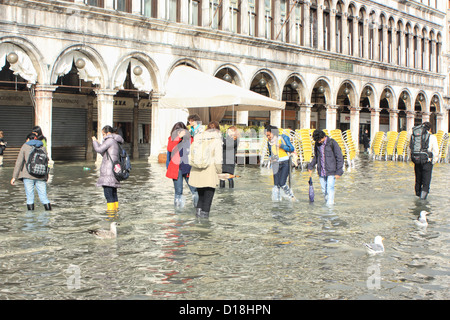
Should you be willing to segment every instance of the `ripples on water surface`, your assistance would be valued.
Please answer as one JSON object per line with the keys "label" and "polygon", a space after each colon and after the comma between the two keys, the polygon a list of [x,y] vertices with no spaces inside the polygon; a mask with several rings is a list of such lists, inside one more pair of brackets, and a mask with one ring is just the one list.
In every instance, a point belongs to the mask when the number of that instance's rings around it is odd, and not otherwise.
{"label": "ripples on water surface", "polygon": [[[53,211],[46,213],[37,199],[35,212],[26,212],[23,185],[9,186],[13,168],[0,168],[1,191],[0,226],[0,299],[445,299],[449,298],[449,207],[448,179],[450,175],[450,164],[439,164],[434,167],[431,192],[426,202],[419,201],[414,195],[414,177],[412,163],[361,160],[336,183],[336,205],[331,209],[324,205],[317,176],[313,176],[317,200],[310,205],[308,198],[307,172],[294,171],[292,185],[299,201],[293,204],[286,201],[274,204],[271,200],[272,176],[258,167],[237,167],[236,189],[217,189],[209,220],[197,221],[185,184],[186,208],[176,211],[173,207],[173,184],[165,175],[165,168],[162,164],[141,162],[134,163],[132,176],[119,191],[119,215],[113,219],[119,221],[118,238],[114,240],[97,240],[85,231],[95,227],[109,228],[102,189],[95,187],[97,172],[93,163],[56,163],[49,187],[49,197],[53,204]],[[378,234],[383,236],[386,252],[378,256],[369,256],[361,244],[371,241]],[[421,209],[431,211],[429,228],[421,230],[413,223]],[[84,171],[83,166],[89,166],[92,170]]]}

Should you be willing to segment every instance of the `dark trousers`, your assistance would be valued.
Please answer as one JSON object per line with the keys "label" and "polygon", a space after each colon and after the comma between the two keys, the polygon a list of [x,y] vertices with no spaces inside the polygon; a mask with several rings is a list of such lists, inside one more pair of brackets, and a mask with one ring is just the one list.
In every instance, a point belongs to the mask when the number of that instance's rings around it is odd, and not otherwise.
{"label": "dark trousers", "polygon": [[104,194],[107,201],[107,203],[119,202],[118,201],[117,188],[113,187],[103,186],[104,190]]}
{"label": "dark trousers", "polygon": [[433,165],[430,161],[422,165],[420,164],[416,164],[414,165],[415,175],[415,192],[417,196],[420,196],[422,191],[426,192],[428,193],[430,188],[430,184],[432,176],[432,171]]}
{"label": "dark trousers", "polygon": [[272,166],[273,172],[274,186],[282,187],[282,186],[286,185],[286,182],[289,175],[289,163],[290,159],[285,161],[278,161],[273,163]]}
{"label": "dark trousers", "polygon": [[215,191],[215,188],[205,187],[207,188],[197,188],[197,191],[199,195],[199,199],[198,201],[197,208],[201,208],[202,211],[207,212],[209,213],[210,211],[211,206]]}

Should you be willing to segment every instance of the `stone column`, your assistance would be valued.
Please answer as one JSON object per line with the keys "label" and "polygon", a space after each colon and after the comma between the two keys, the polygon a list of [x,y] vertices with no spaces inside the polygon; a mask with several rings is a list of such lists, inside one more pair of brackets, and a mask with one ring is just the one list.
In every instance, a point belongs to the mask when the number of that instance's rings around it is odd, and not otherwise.
{"label": "stone column", "polygon": [[435,72],[436,72],[437,68],[436,67],[436,42],[435,40],[431,40],[431,52],[429,53],[430,57],[430,71]]}
{"label": "stone column", "polygon": [[106,10],[107,9],[114,10],[114,0],[104,0],[104,5]]}
{"label": "stone column", "polygon": [[353,19],[353,56],[359,57],[359,28],[358,17],[354,16]]}
{"label": "stone column", "polygon": [[336,11],[337,10],[334,9],[330,10],[330,28],[329,32],[330,36],[329,50],[332,52],[336,52]]}
{"label": "stone column", "polygon": [[373,60],[379,61],[380,60],[379,53],[379,31],[377,23],[374,23],[373,26],[373,56]]}
{"label": "stone column", "polygon": [[430,118],[431,112],[422,112],[422,123],[425,122],[429,122],[430,120]]}
{"label": "stone column", "polygon": [[394,110],[390,109],[389,112],[389,118],[390,116],[389,125],[389,130],[392,131],[398,132],[398,116],[399,110]]}
{"label": "stone column", "polygon": [[408,41],[409,45],[408,54],[409,57],[408,62],[408,67],[414,67],[414,37],[411,35],[413,34],[408,34]]}
{"label": "stone column", "polygon": [[188,0],[180,0],[180,21],[181,23],[188,24],[189,22],[189,11],[188,6],[189,8],[189,4]]}
{"label": "stone column", "polygon": [[350,129],[355,146],[357,146],[357,150],[359,150],[359,136],[360,116],[360,112],[361,108],[359,107],[350,107]]}
{"label": "stone column", "polygon": [[[222,16],[222,30],[225,31],[229,32],[231,30],[230,21],[231,21],[230,16],[230,0],[223,0],[221,8],[217,9],[220,10],[222,10],[223,15]],[[219,12],[216,13],[219,14]]]}
{"label": "stone column", "polygon": [[241,20],[241,34],[246,35],[250,34],[249,33],[249,16],[248,12],[249,10],[248,1],[242,1],[241,4],[241,12],[240,16]]}
{"label": "stone column", "polygon": [[142,14],[141,13],[141,5],[142,1],[140,0],[132,0],[132,13],[138,15]]}
{"label": "stone column", "polygon": [[398,46],[397,39],[397,30],[396,28],[392,28],[392,59],[391,63],[395,65],[399,64],[398,63],[397,46]]}
{"label": "stone column", "polygon": [[[317,9],[317,25],[318,41],[318,48],[319,50],[323,50],[324,48],[324,43],[325,29],[323,15],[323,5],[319,5]],[[311,41],[311,46],[313,42],[314,41]]]}
{"label": "stone column", "polygon": [[446,128],[444,120],[445,118],[445,114],[443,113],[436,113],[436,131],[441,130],[445,131],[443,132],[448,132],[448,128]]}
{"label": "stone column", "polygon": [[370,135],[372,140],[374,138],[376,133],[380,131],[379,126],[379,121],[380,113],[381,109],[374,107],[376,108],[371,108],[371,131]]}
{"label": "stone column", "polygon": [[241,124],[247,126],[248,126],[248,118],[249,112],[247,111],[237,111],[236,114],[236,124]]}
{"label": "stone column", "polygon": [[326,105],[326,129],[330,131],[330,130],[334,130],[336,129],[337,113],[337,106],[333,105]]}
{"label": "stone column", "polygon": [[311,117],[311,112],[312,104],[303,104],[301,105],[300,106],[300,129],[310,129]]}
{"label": "stone column", "polygon": [[413,126],[414,128],[415,112],[413,111],[406,111],[407,126],[406,130],[407,129],[408,134],[411,134],[412,130]]}
{"label": "stone column", "polygon": [[419,37],[418,35],[417,39],[418,43],[417,48],[417,69],[423,69],[423,56],[422,49],[423,41],[422,37]]}
{"label": "stone column", "polygon": [[254,0],[258,2],[256,9],[257,11],[257,20],[256,22],[257,26],[257,30],[256,37],[264,38],[265,36],[265,27],[266,29],[265,20],[265,1],[263,0]]}
{"label": "stone column", "polygon": [[384,24],[382,34],[383,32],[383,46],[382,50],[383,54],[383,58],[382,61],[387,63],[389,62],[388,59],[389,54],[388,53],[389,48],[388,33],[388,26]]}
{"label": "stone column", "polygon": [[406,66],[406,39],[408,36],[409,35],[405,32],[401,31],[400,34],[400,58],[401,66]]}
{"label": "stone column", "polygon": [[312,44],[311,39],[310,30],[311,28],[310,23],[311,25],[310,16],[310,5],[311,5],[309,1],[308,1],[304,3],[303,8],[303,30],[302,28],[303,34],[303,45],[306,47],[311,47]]}
{"label": "stone column", "polygon": [[363,58],[368,59],[369,57],[369,49],[370,45],[369,38],[369,21],[368,19],[364,19],[363,22],[363,45],[362,43],[363,49]]}
{"label": "stone column", "polygon": [[[210,27],[211,23],[209,9],[210,11],[209,5],[209,1],[207,0],[203,0],[201,3],[201,9],[202,15],[201,13],[202,18],[201,25],[204,27]],[[158,7],[165,6],[163,5],[159,5]]]}
{"label": "stone column", "polygon": [[342,28],[341,32],[342,46],[342,53],[346,55],[350,54],[349,53],[349,37],[348,39],[349,34],[348,21],[348,16],[347,12],[343,13],[342,14],[342,24],[341,22]]}
{"label": "stone column", "polygon": [[37,85],[35,88],[35,125],[40,126],[43,134],[47,140],[47,150],[48,156],[50,163],[53,163],[52,156],[52,105],[53,93],[57,86],[47,85]]}
{"label": "stone column", "polygon": [[[103,139],[102,132],[102,128],[107,125],[113,126],[113,115],[114,97],[117,91],[113,90],[97,89],[95,91],[97,95],[98,121],[97,132],[97,140],[101,142]],[[97,154],[97,158],[96,162],[101,162],[102,158],[100,154]]]}
{"label": "stone column", "polygon": [[281,128],[282,120],[282,111],[280,110],[276,110],[274,111],[270,111],[270,125],[277,126],[275,127]]}
{"label": "stone column", "polygon": [[423,54],[423,70],[429,71],[429,49],[429,40],[426,38],[424,38],[424,44],[423,49],[424,47]]}
{"label": "stone column", "polygon": [[[273,19],[273,30],[272,39],[279,41],[282,39],[281,30],[282,27],[285,28],[285,26],[282,26],[281,19],[281,7],[280,0],[272,0],[273,4],[274,3],[273,7],[273,11],[272,15]],[[284,18],[287,18],[288,11],[287,13],[286,11],[286,17]],[[286,10],[287,8],[287,3],[286,5]],[[286,38],[283,40],[286,41]]]}

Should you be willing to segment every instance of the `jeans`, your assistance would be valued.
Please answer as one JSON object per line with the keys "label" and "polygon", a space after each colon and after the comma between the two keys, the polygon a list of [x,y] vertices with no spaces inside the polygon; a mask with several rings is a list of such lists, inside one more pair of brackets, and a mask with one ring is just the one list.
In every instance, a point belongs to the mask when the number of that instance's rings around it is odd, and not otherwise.
{"label": "jeans", "polygon": [[186,175],[182,175],[181,171],[179,171],[177,180],[173,179],[174,186],[175,192],[175,203],[176,205],[178,200],[178,202],[182,201],[183,187],[183,177],[186,182],[192,194],[194,203],[194,206],[196,206],[198,199],[198,193],[196,188],[192,186],[189,185],[189,179]]}
{"label": "jeans", "polygon": [[42,204],[46,204],[50,203],[50,202],[47,197],[47,185],[46,181],[40,180],[30,179],[24,178],[23,181],[25,189],[25,191],[27,199],[27,204],[34,204],[34,197],[35,195],[34,190],[36,189],[37,192],[40,200]]}
{"label": "jeans", "polygon": [[285,161],[278,161],[273,163],[272,166],[273,172],[274,186],[283,187],[286,183],[289,173],[289,163],[290,159]]}
{"label": "jeans", "polygon": [[104,194],[107,201],[107,203],[111,203],[118,202],[117,188],[113,187],[105,186],[103,186],[104,190]]}
{"label": "jeans", "polygon": [[335,182],[336,178],[333,174],[332,176],[320,177],[319,178],[323,194],[324,194],[325,200],[328,205],[330,205],[334,204],[335,188]]}
{"label": "jeans", "polygon": [[415,173],[415,191],[417,196],[420,196],[421,192],[423,191],[428,193],[429,192],[432,175],[433,164],[430,162],[428,162],[424,164],[416,164],[414,165]]}

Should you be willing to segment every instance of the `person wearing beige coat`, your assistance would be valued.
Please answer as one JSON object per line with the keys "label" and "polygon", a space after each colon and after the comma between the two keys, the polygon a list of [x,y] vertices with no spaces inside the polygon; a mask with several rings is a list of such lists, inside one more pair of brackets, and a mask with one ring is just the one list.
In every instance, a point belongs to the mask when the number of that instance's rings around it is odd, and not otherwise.
{"label": "person wearing beige coat", "polygon": [[209,164],[204,168],[198,168],[193,165],[190,172],[189,184],[197,189],[199,197],[196,209],[196,216],[202,218],[208,218],[216,187],[219,183],[219,179],[218,174],[222,173],[222,149],[222,136],[219,130],[219,124],[216,122],[211,122],[208,126],[207,130],[195,136],[194,139],[203,144],[203,149],[209,150]]}

